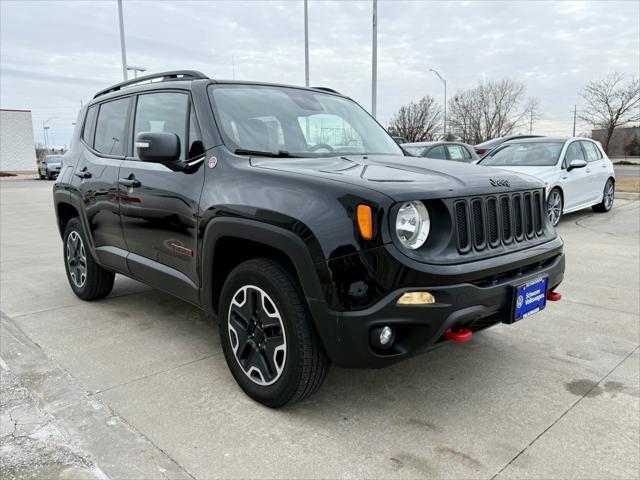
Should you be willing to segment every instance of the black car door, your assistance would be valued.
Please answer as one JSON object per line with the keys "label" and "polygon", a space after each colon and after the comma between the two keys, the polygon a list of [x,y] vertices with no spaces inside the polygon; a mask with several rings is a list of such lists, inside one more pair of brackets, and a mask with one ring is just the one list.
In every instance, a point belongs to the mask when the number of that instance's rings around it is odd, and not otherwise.
{"label": "black car door", "polygon": [[97,257],[101,264],[126,273],[126,250],[119,215],[118,186],[118,174],[127,146],[126,129],[131,97],[123,97],[89,107],[83,128],[82,140],[86,148],[82,149],[73,177],[72,184],[80,193],[86,215],[86,229],[90,235]]}
{"label": "black car door", "polygon": [[147,283],[175,294],[189,301],[197,302],[199,285],[197,245],[198,237],[199,202],[204,180],[203,158],[204,152],[196,116],[191,104],[189,91],[157,91],[138,95],[131,119],[130,144],[140,132],[169,132],[178,135],[182,149],[181,160],[190,162],[192,167],[184,171],[173,171],[163,164],[139,161],[134,148],[130,149],[120,168],[119,178],[120,188],[120,209],[123,232],[129,254],[127,260],[131,274]]}

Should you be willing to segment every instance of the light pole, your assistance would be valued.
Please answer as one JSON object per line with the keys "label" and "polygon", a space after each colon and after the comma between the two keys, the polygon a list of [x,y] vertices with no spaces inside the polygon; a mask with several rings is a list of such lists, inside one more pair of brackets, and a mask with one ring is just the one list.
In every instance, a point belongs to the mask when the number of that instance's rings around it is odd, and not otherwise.
{"label": "light pole", "polygon": [[43,122],[43,132],[46,152],[49,153],[48,136],[48,132],[47,132],[50,128],[51,127],[46,124],[50,121],[56,118],[57,117],[51,117],[44,121]]}
{"label": "light pole", "polygon": [[137,72],[145,72],[146,70],[147,69],[142,67],[136,66],[132,66],[130,65],[126,67],[126,70],[135,72],[134,73],[134,79],[137,78]]}
{"label": "light pole", "polygon": [[124,28],[123,15],[122,0],[117,0],[118,7],[120,39],[121,47],[122,65],[123,79],[125,82],[128,78],[127,69],[126,50]]}
{"label": "light pole", "polygon": [[372,30],[372,99],[371,114],[374,118],[376,117],[377,103],[377,0],[373,0]]}
{"label": "light pole", "polygon": [[444,86],[444,123],[443,127],[444,135],[446,138],[447,132],[447,87],[446,80],[441,76],[439,72],[434,69],[429,69],[429,71],[434,72],[437,76],[442,82]]}
{"label": "light pole", "polygon": [[304,0],[304,27],[305,61],[305,86],[309,88],[309,49],[308,26],[308,0]]}

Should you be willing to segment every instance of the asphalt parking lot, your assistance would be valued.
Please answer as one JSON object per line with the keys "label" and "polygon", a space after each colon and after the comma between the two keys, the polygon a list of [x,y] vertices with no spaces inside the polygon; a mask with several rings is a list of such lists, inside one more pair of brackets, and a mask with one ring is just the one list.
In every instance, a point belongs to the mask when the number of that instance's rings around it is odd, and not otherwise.
{"label": "asphalt parking lot", "polygon": [[68,287],[52,207],[51,182],[19,179],[0,182],[1,234],[0,300],[1,310],[0,364],[2,376],[0,461],[2,478],[488,478],[635,478],[640,474],[640,201],[620,198],[610,214],[594,214],[591,210],[565,216],[559,227],[566,247],[567,267],[561,302],[550,304],[546,311],[512,326],[498,326],[477,335],[466,345],[448,344],[385,370],[356,371],[334,368],[320,392],[304,403],[275,412],[249,400],[234,383],[221,355],[216,322],[189,305],[129,279],[118,277],[111,297],[91,304],[77,299]]}

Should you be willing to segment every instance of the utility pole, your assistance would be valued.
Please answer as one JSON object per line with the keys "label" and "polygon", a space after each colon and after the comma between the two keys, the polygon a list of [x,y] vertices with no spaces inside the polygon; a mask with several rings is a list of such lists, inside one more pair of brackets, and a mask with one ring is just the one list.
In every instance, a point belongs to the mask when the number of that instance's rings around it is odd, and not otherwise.
{"label": "utility pole", "polygon": [[46,124],[57,117],[51,117],[44,121],[43,122],[43,132],[46,152],[49,153],[49,144],[48,131],[51,127]]}
{"label": "utility pole", "polygon": [[377,108],[377,0],[373,0],[372,37],[372,99],[371,114],[375,119]]}
{"label": "utility pole", "polygon": [[124,28],[123,15],[122,0],[117,0],[118,7],[119,21],[120,39],[121,47],[122,65],[123,79],[125,82],[128,78],[127,69],[126,50]]}
{"label": "utility pole", "polygon": [[137,66],[128,66],[126,67],[127,71],[133,71],[134,73],[134,79],[137,79],[137,72],[141,72],[141,73],[146,71],[146,68]]}
{"label": "utility pole", "polygon": [[444,86],[444,114],[443,129],[444,137],[446,137],[447,133],[447,84],[446,79],[445,79],[441,76],[439,72],[434,69],[428,69],[431,71],[437,75],[437,76],[442,82]]}
{"label": "utility pole", "polygon": [[573,135],[571,136],[575,137],[576,135],[576,121],[577,105],[574,104],[574,109],[573,126]]}
{"label": "utility pole", "polygon": [[532,134],[533,118],[533,109],[532,107],[530,114],[530,125],[529,134]]}
{"label": "utility pole", "polygon": [[305,59],[305,86],[309,88],[309,49],[308,26],[308,0],[304,0],[304,37]]}

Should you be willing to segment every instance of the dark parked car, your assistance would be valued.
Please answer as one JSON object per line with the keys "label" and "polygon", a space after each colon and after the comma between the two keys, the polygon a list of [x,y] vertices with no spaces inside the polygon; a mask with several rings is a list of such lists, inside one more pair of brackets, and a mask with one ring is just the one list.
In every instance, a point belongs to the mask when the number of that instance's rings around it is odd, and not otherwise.
{"label": "dark parked car", "polygon": [[51,180],[56,178],[60,172],[62,163],[63,155],[48,155],[38,164],[38,171],[40,179],[44,179]]}
{"label": "dark parked car", "polygon": [[430,142],[405,143],[401,146],[413,156],[423,157],[435,159],[450,160],[467,163],[479,162],[479,158],[476,154],[472,146],[461,142],[452,142],[434,141]]}
{"label": "dark parked car", "polygon": [[474,146],[477,155],[481,158],[485,156],[488,153],[504,143],[511,140],[515,140],[522,139],[543,137],[540,135],[509,135],[511,136],[506,136],[492,139],[482,143]]}
{"label": "dark parked car", "polygon": [[132,277],[180,298],[217,317],[225,359],[235,380],[250,397],[274,408],[306,398],[321,386],[331,363],[346,367],[383,368],[443,341],[466,342],[477,331],[501,322],[513,323],[545,308],[547,299],[555,300],[564,274],[563,242],[543,215],[544,185],[530,177],[457,162],[430,162],[408,156],[366,111],[344,95],[321,89],[232,81],[215,81],[196,71],[179,71],[142,77],[101,90],[81,111],[62,172],[54,186],[55,211],[63,246],[63,259],[71,289],[82,299],[95,300],[110,294],[116,273]]}

